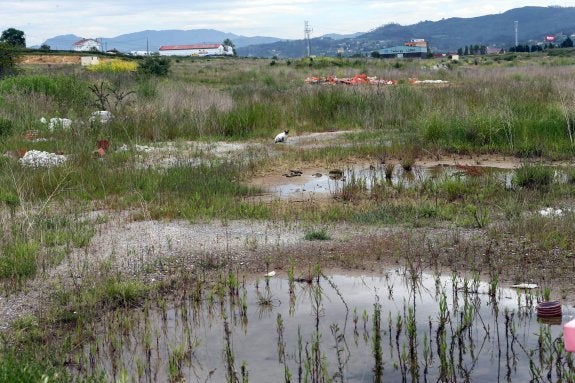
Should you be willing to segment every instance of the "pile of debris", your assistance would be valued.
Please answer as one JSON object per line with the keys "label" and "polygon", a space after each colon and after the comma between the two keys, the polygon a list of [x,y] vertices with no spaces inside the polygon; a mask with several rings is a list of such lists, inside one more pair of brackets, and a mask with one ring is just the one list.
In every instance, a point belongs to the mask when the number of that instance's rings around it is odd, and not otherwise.
{"label": "pile of debris", "polygon": [[18,161],[24,166],[33,167],[37,168],[44,167],[49,167],[58,166],[64,163],[68,159],[65,155],[36,150],[29,150],[24,153],[22,157]]}
{"label": "pile of debris", "polygon": [[[334,85],[338,84],[355,85],[359,84],[380,85],[394,85],[399,82],[396,80],[379,79],[375,76],[370,77],[365,74],[358,74],[350,78],[339,78],[332,75],[325,77],[310,76],[305,79],[305,83],[311,84]],[[429,84],[448,83],[448,81],[442,80],[419,80],[415,78],[409,78],[408,81],[411,84]]]}
{"label": "pile of debris", "polygon": [[342,84],[352,85],[359,84],[384,85],[392,85],[398,82],[395,80],[391,80],[379,79],[375,76],[369,77],[365,74],[358,74],[353,77],[349,78],[339,78],[335,76],[331,75],[326,77],[319,77],[311,76],[306,78],[305,82],[309,84],[327,84],[325,85]]}
{"label": "pile of debris", "polygon": [[291,169],[290,169],[288,173],[284,173],[283,176],[290,178],[291,177],[295,177],[300,176],[303,174],[301,170]]}
{"label": "pile of debris", "polygon": [[416,78],[409,78],[408,80],[410,84],[445,84],[449,82],[445,80],[419,80]]}

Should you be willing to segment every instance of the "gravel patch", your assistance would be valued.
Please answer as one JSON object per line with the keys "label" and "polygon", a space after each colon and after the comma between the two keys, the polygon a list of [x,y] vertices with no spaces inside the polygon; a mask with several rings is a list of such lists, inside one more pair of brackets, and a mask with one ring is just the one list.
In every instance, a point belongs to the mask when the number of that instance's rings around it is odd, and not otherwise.
{"label": "gravel patch", "polygon": [[242,265],[288,249],[299,249],[303,251],[310,246],[331,246],[336,242],[347,242],[357,234],[365,233],[366,229],[343,226],[327,228],[333,240],[312,244],[304,238],[306,232],[314,229],[295,224],[278,223],[259,221],[221,221],[194,223],[181,220],[175,221],[157,221],[153,220],[133,221],[131,212],[118,213],[92,212],[85,218],[94,220],[112,216],[106,223],[98,224],[96,228],[97,232],[86,248],[74,249],[60,265],[27,282],[20,291],[0,297],[0,330],[6,330],[14,320],[42,309],[42,302],[48,302],[50,292],[55,285],[64,286],[81,285],[83,280],[88,280],[91,274],[98,272],[103,266],[131,278],[158,279],[169,277],[154,265],[163,260],[177,261],[180,265],[193,268],[195,263],[202,260],[227,260]]}

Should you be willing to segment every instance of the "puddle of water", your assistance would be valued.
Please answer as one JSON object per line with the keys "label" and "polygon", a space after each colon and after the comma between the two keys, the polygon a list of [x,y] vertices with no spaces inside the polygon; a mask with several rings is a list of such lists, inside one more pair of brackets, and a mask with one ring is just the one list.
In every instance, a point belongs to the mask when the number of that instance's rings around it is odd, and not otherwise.
{"label": "puddle of water", "polygon": [[[468,167],[464,170],[454,166],[415,166],[409,171],[405,171],[401,165],[395,165],[390,173],[383,165],[356,165],[340,170],[341,176],[329,172],[336,169],[328,170],[320,168],[314,169],[307,169],[299,176],[292,176],[289,172],[283,175],[263,178],[254,180],[253,185],[260,186],[268,191],[268,195],[282,199],[288,199],[299,198],[304,199],[328,197],[342,191],[346,184],[353,184],[360,185],[370,191],[375,185],[382,184],[395,188],[402,187],[408,188],[430,179],[438,179],[451,177],[474,176],[473,167]],[[477,175],[488,173],[495,173],[497,179],[508,187],[512,185],[513,170],[503,169],[482,168],[476,171]]]}
{"label": "puddle of water", "polygon": [[336,275],[320,278],[312,283],[291,283],[287,279],[275,277],[267,280],[236,285],[231,289],[229,284],[202,294],[187,294],[175,303],[163,302],[136,312],[115,314],[103,320],[94,342],[84,347],[78,362],[89,373],[103,372],[108,382],[124,377],[143,382],[171,381],[208,382],[237,381],[229,376],[237,375],[239,381],[268,382],[293,381],[377,382],[382,381],[431,381],[524,382],[536,378],[555,380],[567,371],[573,357],[562,354],[561,325],[575,315],[573,308],[563,307],[563,316],[543,323],[537,320],[534,297],[514,290],[500,288],[491,296],[487,283],[424,274],[412,279],[399,269],[380,276],[354,276]]}
{"label": "puddle of water", "polygon": [[[350,184],[359,185],[369,191],[376,185],[384,185],[396,188],[409,188],[430,179],[442,180],[457,177],[475,177],[485,175],[491,175],[507,189],[513,188],[513,178],[515,174],[515,168],[497,168],[481,166],[445,165],[421,166],[414,166],[411,171],[406,171],[398,164],[393,166],[393,170],[389,172],[384,165],[373,166],[364,164],[351,166],[344,169],[327,169],[323,168],[307,169],[298,175],[288,172],[282,175],[267,177],[254,180],[252,184],[263,188],[268,191],[267,197],[286,199],[308,199],[329,197],[341,192],[345,186]],[[554,182],[561,183],[567,182],[567,175],[564,171],[554,170]],[[337,174],[330,173],[336,170],[341,173]]]}

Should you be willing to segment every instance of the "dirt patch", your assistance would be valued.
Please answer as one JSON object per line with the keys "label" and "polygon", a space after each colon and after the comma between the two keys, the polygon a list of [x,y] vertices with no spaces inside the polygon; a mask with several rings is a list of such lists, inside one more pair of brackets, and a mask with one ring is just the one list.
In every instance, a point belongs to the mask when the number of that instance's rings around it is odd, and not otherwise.
{"label": "dirt patch", "polygon": [[310,256],[309,261],[315,261],[323,253],[328,253],[359,235],[373,235],[373,229],[342,225],[328,229],[333,235],[332,240],[313,243],[304,239],[305,233],[311,229],[298,225],[258,221],[242,221],[191,223],[184,221],[133,221],[133,212],[116,213],[112,212],[93,212],[89,219],[101,219],[108,216],[109,222],[97,225],[97,233],[86,248],[76,249],[56,268],[48,271],[27,282],[19,292],[0,297],[0,330],[5,330],[17,318],[42,311],[45,307],[42,302],[50,302],[50,292],[63,287],[89,286],[94,275],[104,268],[115,270],[130,278],[137,278],[150,282],[172,278],[184,269],[192,270],[198,267],[218,267],[223,264],[236,264],[246,270],[262,270],[265,260],[274,260],[288,253],[299,259],[302,254]]}
{"label": "dirt patch", "polygon": [[20,63],[27,64],[80,64],[81,60],[80,55],[25,55]]}
{"label": "dirt patch", "polygon": [[340,131],[326,132],[310,133],[299,135],[293,135],[289,136],[286,142],[277,144],[278,148],[284,145],[291,147],[295,146],[299,149],[310,149],[338,145],[346,145],[350,144],[345,139],[345,135],[352,133],[355,131],[347,130],[349,131]]}

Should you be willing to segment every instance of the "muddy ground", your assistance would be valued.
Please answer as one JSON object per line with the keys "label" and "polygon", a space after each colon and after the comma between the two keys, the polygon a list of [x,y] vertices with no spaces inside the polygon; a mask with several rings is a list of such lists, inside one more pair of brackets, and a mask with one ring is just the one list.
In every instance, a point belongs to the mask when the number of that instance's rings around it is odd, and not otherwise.
{"label": "muddy ground", "polygon": [[[336,270],[380,272],[391,266],[407,265],[415,271],[444,272],[480,272],[485,279],[489,278],[487,264],[499,271],[499,280],[502,285],[525,282],[552,286],[557,298],[570,300],[574,297],[571,277],[559,272],[567,262],[561,254],[540,254],[520,239],[500,237],[497,241],[487,241],[484,230],[439,227],[411,228],[341,224],[333,225],[307,225],[297,222],[219,221],[190,223],[185,221],[161,221],[146,219],[145,209],[123,212],[96,210],[86,215],[85,219],[97,221],[97,232],[86,248],[74,249],[64,262],[55,268],[44,271],[16,292],[0,297],[0,329],[6,329],[16,319],[31,313],[42,313],[52,291],[63,286],[90,285],[94,275],[105,269],[117,271],[128,276],[140,278],[149,283],[174,279],[183,271],[218,272],[232,265],[239,273],[261,276],[274,269],[280,276],[293,264],[299,274],[306,274],[318,263],[326,270]],[[314,147],[342,142],[342,132],[312,134],[291,137],[286,144],[258,143],[185,143],[160,145],[140,153],[143,164],[167,166],[178,162],[180,157],[191,159],[198,152],[224,158],[244,155],[245,151],[265,148],[272,156],[290,148]],[[435,158],[418,158],[416,165],[426,166],[447,165],[466,165],[511,168],[519,166],[520,160],[507,157],[457,157]],[[268,185],[282,178],[286,169],[270,169],[258,178]],[[304,240],[305,234],[315,230],[325,230],[331,239],[319,241]],[[525,265],[536,265],[527,274]]]}

